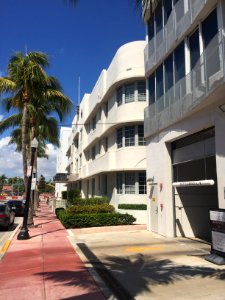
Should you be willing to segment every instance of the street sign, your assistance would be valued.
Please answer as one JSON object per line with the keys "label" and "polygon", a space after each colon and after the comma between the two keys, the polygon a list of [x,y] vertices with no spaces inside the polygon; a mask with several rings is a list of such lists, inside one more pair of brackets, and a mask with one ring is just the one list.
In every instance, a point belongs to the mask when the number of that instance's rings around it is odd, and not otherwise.
{"label": "street sign", "polygon": [[31,189],[31,190],[35,190],[36,189],[36,185],[37,179],[36,178],[32,178]]}

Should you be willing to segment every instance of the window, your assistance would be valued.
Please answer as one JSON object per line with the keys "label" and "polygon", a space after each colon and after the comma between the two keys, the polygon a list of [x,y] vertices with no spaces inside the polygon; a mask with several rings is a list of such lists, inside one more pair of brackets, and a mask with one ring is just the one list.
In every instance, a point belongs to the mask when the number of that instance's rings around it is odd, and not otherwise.
{"label": "window", "polygon": [[156,34],[162,30],[163,24],[162,8],[160,5],[159,8],[156,10],[155,15],[156,32]]}
{"label": "window", "polygon": [[148,37],[149,43],[154,37],[154,20],[152,17],[150,20],[149,18],[148,27]]}
{"label": "window", "polygon": [[117,106],[123,105],[122,104],[122,100],[123,92],[123,88],[121,87],[120,86],[117,90]]}
{"label": "window", "polygon": [[125,173],[125,194],[135,194],[135,173]]}
{"label": "window", "polygon": [[92,197],[96,196],[95,195],[95,180],[93,177],[92,182]]}
{"label": "window", "polygon": [[191,65],[191,70],[193,70],[193,69],[196,65],[199,60],[200,56],[199,36],[199,30],[196,30],[189,38],[190,57]]}
{"label": "window", "polygon": [[169,18],[172,11],[172,0],[164,0],[164,24],[165,26]]}
{"label": "window", "polygon": [[212,13],[202,22],[202,35],[205,53],[206,74],[208,82],[208,85],[211,86],[210,81],[210,77],[215,74],[221,69],[220,62],[219,43],[217,35],[218,31],[217,10],[215,8]]}
{"label": "window", "polygon": [[147,193],[146,188],[146,174],[145,172],[142,172],[138,173],[138,182],[139,190],[139,194],[145,194]]}
{"label": "window", "polygon": [[106,137],[105,140],[105,152],[108,152],[108,137]]}
{"label": "window", "polygon": [[82,154],[80,154],[80,169],[82,166]]}
{"label": "window", "polygon": [[202,22],[202,34],[204,43],[204,47],[207,48],[207,47],[218,32],[218,28],[217,13],[217,9],[214,9],[212,13]]}
{"label": "window", "polygon": [[108,115],[108,100],[105,104],[105,116],[107,119]]}
{"label": "window", "polygon": [[155,74],[154,74],[150,76],[148,80],[149,96],[149,104],[151,104],[155,102]]}
{"label": "window", "polygon": [[93,146],[91,152],[92,161],[93,160],[95,160],[96,152],[96,148],[97,147]]}
{"label": "window", "polygon": [[123,145],[122,140],[123,142],[123,133],[122,128],[118,129],[117,130],[117,148],[121,148]]}
{"label": "window", "polygon": [[138,125],[138,145],[141,146],[145,145],[144,132],[144,126],[142,125]]}
{"label": "window", "polygon": [[138,101],[146,101],[146,82],[144,81],[140,81],[137,83],[138,97]]}
{"label": "window", "polygon": [[167,92],[171,87],[172,89],[173,83],[173,55],[170,55],[165,61],[165,92]]}
{"label": "window", "polygon": [[125,85],[125,103],[133,102],[134,100],[134,84],[129,84]]}
{"label": "window", "polygon": [[136,145],[135,144],[135,126],[126,126],[125,129],[125,147],[132,146]]}
{"label": "window", "polygon": [[92,130],[95,130],[96,128],[96,116],[94,116],[92,120]]}
{"label": "window", "polygon": [[156,71],[156,98],[157,100],[162,97],[164,93],[163,80],[163,65],[161,65]]}
{"label": "window", "polygon": [[123,173],[117,173],[117,194],[123,194]]}
{"label": "window", "polygon": [[174,53],[175,65],[175,82],[177,82],[185,76],[185,64],[184,47],[184,42],[183,42],[175,49]]}

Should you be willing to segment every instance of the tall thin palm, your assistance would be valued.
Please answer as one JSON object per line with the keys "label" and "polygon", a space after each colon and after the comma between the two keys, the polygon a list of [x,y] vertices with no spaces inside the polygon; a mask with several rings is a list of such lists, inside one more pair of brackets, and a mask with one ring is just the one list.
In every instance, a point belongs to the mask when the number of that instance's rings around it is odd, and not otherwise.
{"label": "tall thin palm", "polygon": [[[8,111],[15,108],[23,115],[21,120],[19,115],[14,115],[0,122],[0,132],[2,132],[11,124],[12,127],[17,126],[20,119],[21,129],[21,145],[23,164],[24,179],[26,182],[27,162],[27,144],[31,137],[35,135],[36,108],[40,108],[40,110],[47,107],[45,103],[49,103],[49,108],[46,112],[47,115],[54,111],[56,112],[61,119],[66,115],[71,107],[71,102],[63,93],[60,85],[56,79],[46,74],[45,69],[49,64],[47,55],[40,52],[30,52],[24,55],[20,51],[11,57],[8,66],[8,77],[0,77],[0,94],[9,96],[4,99],[6,107]],[[28,116],[30,120],[28,123]]]}

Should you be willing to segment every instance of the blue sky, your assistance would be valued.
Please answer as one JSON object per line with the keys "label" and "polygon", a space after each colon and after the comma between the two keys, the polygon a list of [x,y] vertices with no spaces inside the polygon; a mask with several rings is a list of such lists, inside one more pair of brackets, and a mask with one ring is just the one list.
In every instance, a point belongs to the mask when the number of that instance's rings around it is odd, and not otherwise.
{"label": "blue sky", "polygon": [[[1,6],[0,15],[2,27],[1,34],[0,59],[0,74],[4,76],[9,58],[16,51],[37,51],[41,51],[47,53],[50,59],[50,67],[46,73],[56,76],[60,81],[65,93],[73,102],[76,106],[78,99],[78,79],[80,75],[80,94],[82,99],[83,94],[91,92],[103,68],[107,69],[114,55],[119,47],[128,42],[145,39],[145,27],[142,22],[140,12],[135,11],[132,0],[115,0],[111,1],[105,0],[80,0],[75,9],[69,6],[62,0],[1,0]],[[75,112],[72,112],[63,123],[67,125],[70,125]],[[6,115],[0,105],[0,119]],[[7,139],[8,131],[5,134],[0,136],[0,147],[2,138]],[[0,174],[5,172],[4,166],[2,166],[0,160]],[[0,148],[0,157],[4,154]]]}

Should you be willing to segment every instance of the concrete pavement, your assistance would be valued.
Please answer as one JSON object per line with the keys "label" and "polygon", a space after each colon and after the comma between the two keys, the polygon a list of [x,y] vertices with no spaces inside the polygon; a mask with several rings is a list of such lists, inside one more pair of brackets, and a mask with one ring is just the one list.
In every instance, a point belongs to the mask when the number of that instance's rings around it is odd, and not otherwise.
{"label": "concrete pavement", "polygon": [[105,298],[85,266],[73,248],[67,237],[67,231],[45,203],[41,202],[40,208],[34,221],[36,226],[29,230],[30,240],[17,240],[17,236],[14,237],[6,253],[0,263],[0,299],[9,300],[25,300],[29,299],[40,300],[74,299],[91,300],[103,300]]}
{"label": "concrete pavement", "polygon": [[218,266],[209,262],[204,259],[205,255],[210,253],[210,245],[201,241],[182,238],[170,239],[159,236],[137,227],[125,227],[121,228],[115,227],[106,228],[74,229],[70,231],[70,239],[76,248],[78,253],[87,266],[92,270],[94,265],[97,275],[104,280],[108,288],[108,299],[136,299],[147,300],[151,299],[162,300],[166,299],[181,300],[197,299],[212,300],[225,300],[225,266]]}

